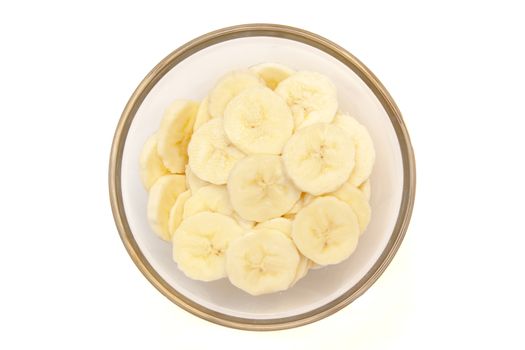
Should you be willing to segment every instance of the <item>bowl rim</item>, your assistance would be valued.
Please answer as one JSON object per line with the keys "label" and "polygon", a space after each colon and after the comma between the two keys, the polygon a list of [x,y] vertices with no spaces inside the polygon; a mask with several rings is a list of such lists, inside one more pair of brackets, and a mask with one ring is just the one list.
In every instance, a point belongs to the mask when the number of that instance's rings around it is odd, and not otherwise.
{"label": "bowl rim", "polygon": [[[152,69],[137,87],[124,108],[116,129],[112,145],[109,166],[109,190],[111,207],[117,229],[124,245],[132,260],[149,282],[166,297],[181,308],[203,319],[224,326],[245,330],[262,331],[286,329],[304,325],[320,320],[340,310],[358,298],[377,280],[391,262],[405,235],[412,213],[415,197],[416,176],[414,154],[408,133],[400,112],[392,98],[383,85],[368,68],[350,53],[338,45],[318,35],[299,28],[276,24],[254,23],[227,27],[207,33],[192,40],[173,51]],[[129,129],[138,109],[155,84],[172,68],[191,55],[207,47],[226,41],[245,37],[273,37],[287,39],[303,43],[321,50],[340,61],[359,76],[377,97],[390,118],[399,142],[403,164],[403,193],[398,217],[393,231],[385,248],[370,270],[353,287],[331,302],[308,312],[283,318],[263,319],[254,319],[237,317],[221,313],[204,307],[186,297],[166,282],[155,270],[144,256],[135,240],[127,219],[123,204],[121,181],[121,168],[123,151]]]}

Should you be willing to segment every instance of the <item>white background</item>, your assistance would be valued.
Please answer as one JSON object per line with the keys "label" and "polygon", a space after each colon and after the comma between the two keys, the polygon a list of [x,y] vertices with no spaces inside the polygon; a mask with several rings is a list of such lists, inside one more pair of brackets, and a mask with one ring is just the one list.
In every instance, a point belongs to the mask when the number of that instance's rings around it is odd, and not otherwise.
{"label": "white background", "polygon": [[[2,161],[0,203],[0,349],[35,348],[91,348],[216,349],[221,348],[282,349],[345,349],[480,348],[523,349],[525,240],[524,102],[525,98],[525,13],[516,2],[442,2],[431,5],[406,1],[372,2],[318,1],[311,5],[281,1],[191,1],[179,2],[85,2],[0,2],[0,151]],[[383,82],[401,108],[416,152],[418,180],[416,204],[411,224],[404,243],[387,271],[369,291],[348,307],[323,321],[296,329],[266,333],[247,332],[220,327],[197,318],[176,307],[153,288],[132,264],[115,230],[108,197],[107,175],[110,145],[118,118],[133,89],[153,66],[176,47],[197,36],[225,26],[251,22],[273,22],[305,28],[337,42],[361,59]]]}

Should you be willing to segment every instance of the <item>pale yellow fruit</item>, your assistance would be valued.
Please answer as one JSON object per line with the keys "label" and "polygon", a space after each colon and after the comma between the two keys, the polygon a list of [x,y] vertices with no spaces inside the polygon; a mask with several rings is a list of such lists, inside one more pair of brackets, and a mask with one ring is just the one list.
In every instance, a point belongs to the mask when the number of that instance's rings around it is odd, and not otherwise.
{"label": "pale yellow fruit", "polygon": [[210,183],[220,185],[226,183],[231,170],[238,160],[242,159],[245,155],[232,144],[226,137],[223,127],[222,118],[217,118],[211,120],[200,127],[193,135],[188,147],[189,165],[192,171],[201,179]]}
{"label": "pale yellow fruit", "polygon": [[298,129],[320,122],[329,123],[333,120],[338,107],[336,88],[329,78],[319,73],[306,71],[301,71],[280,82],[275,91],[284,98],[291,110],[294,118],[295,128]]}
{"label": "pale yellow fruit", "polygon": [[260,222],[281,216],[289,210],[299,198],[300,192],[285,175],[280,156],[274,155],[251,155],[239,161],[236,166],[232,169],[227,185],[228,191],[233,208],[239,215],[245,219]]}
{"label": "pale yellow fruit", "polygon": [[191,197],[191,190],[187,190],[179,194],[176,200],[169,213],[168,230],[171,238],[178,227],[182,221],[183,217],[184,205],[187,200]]}
{"label": "pale yellow fruit", "polygon": [[233,209],[231,205],[226,186],[213,185],[209,185],[199,189],[197,192],[193,193],[191,197],[185,202],[183,217],[186,218],[200,212],[206,211],[219,213],[224,215],[231,216],[233,213]]}
{"label": "pale yellow fruit", "polygon": [[168,224],[170,211],[179,195],[186,190],[185,179],[185,175],[173,174],[171,175],[166,175],[159,178],[150,189],[147,206],[147,215],[149,223],[154,232],[160,237],[165,240],[170,240],[171,236],[169,232]]}
{"label": "pale yellow fruit", "polygon": [[373,142],[367,129],[354,118],[348,115],[342,114],[337,114],[333,122],[334,124],[340,127],[351,137],[354,142],[355,150],[355,165],[348,181],[355,186],[359,186],[367,179],[368,179],[372,171],[375,160],[375,150]]}
{"label": "pale yellow fruit", "polygon": [[251,87],[264,85],[264,83],[257,75],[250,71],[246,70],[239,70],[227,74],[221,78],[210,93],[209,98],[208,113],[214,118],[222,117],[225,109],[229,102],[237,95],[244,90]]}
{"label": "pale yellow fruit", "polygon": [[298,188],[313,195],[319,195],[333,191],[342,185],[349,177],[353,169],[355,149],[352,141],[342,129],[332,124],[318,123],[297,131],[288,141],[284,148],[282,157],[286,172]]}
{"label": "pale yellow fruit", "polygon": [[341,187],[336,191],[330,194],[350,205],[357,217],[359,223],[360,231],[361,235],[365,230],[370,221],[371,215],[371,208],[366,197],[361,190],[347,182]]}
{"label": "pale yellow fruit", "polygon": [[147,140],[143,148],[141,153],[139,162],[140,168],[140,175],[143,185],[148,191],[158,178],[164,175],[169,174],[169,170],[165,167],[157,151],[157,145],[158,135],[153,133]]}
{"label": "pale yellow fruit", "polygon": [[356,249],[359,237],[359,226],[357,216],[349,205],[342,201],[334,197],[327,196],[318,198],[297,213],[292,225],[292,237],[294,242],[301,253],[314,262],[320,265],[326,265],[337,264],[348,258]]}
{"label": "pale yellow fruit", "polygon": [[229,140],[238,148],[246,154],[280,154],[284,145],[291,135],[294,127],[294,123],[290,109],[286,104],[283,99],[268,88],[260,86],[247,89],[240,93],[229,102],[224,112],[224,130]]}
{"label": "pale yellow fruit", "polygon": [[249,232],[242,237],[231,242],[230,246],[226,254],[226,267],[228,278],[232,284],[252,295],[258,295],[276,292],[287,289],[295,279],[298,266],[300,259],[299,254],[292,241],[286,235],[276,230],[266,229],[262,229],[255,232]]}
{"label": "pale yellow fruit", "polygon": [[183,174],[185,170],[185,166],[188,161],[187,150],[188,144],[192,135],[195,118],[198,106],[198,102],[186,100],[176,100],[165,110],[158,134],[158,140],[157,151],[167,169],[174,173],[178,173]]}
{"label": "pale yellow fruit", "polygon": [[[292,229],[292,220],[282,217],[271,219],[270,220],[259,223],[252,229],[256,232],[262,229],[269,229],[276,230],[283,233],[291,239]],[[297,268],[296,275],[291,285],[292,286],[299,280],[306,276],[308,270],[312,262],[300,253],[300,261]]]}
{"label": "pale yellow fruit", "polygon": [[173,247],[173,258],[185,275],[193,279],[204,281],[211,281],[226,277],[225,256],[231,243],[243,235],[244,230],[230,217],[221,214],[209,212],[200,212],[183,220],[175,232],[172,239]]}

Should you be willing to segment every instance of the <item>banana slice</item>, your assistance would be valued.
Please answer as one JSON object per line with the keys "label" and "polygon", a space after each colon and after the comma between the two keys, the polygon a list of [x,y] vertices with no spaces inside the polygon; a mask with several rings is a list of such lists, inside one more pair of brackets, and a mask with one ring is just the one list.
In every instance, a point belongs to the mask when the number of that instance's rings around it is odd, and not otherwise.
{"label": "banana slice", "polygon": [[283,99],[268,88],[264,87],[254,87],[245,90],[232,99],[227,106],[224,112],[224,130],[229,140],[242,151],[248,154],[256,154],[260,153],[269,154],[280,154],[284,145],[293,133],[294,123],[290,109],[283,100]]}
{"label": "banana slice", "polygon": [[209,99],[207,96],[206,98],[204,98],[200,104],[196,114],[195,121],[193,128],[193,132],[194,132],[201,126],[207,122],[212,119],[212,118],[208,111]]}
{"label": "banana slice", "polygon": [[358,188],[352,185],[347,181],[343,186],[336,191],[330,194],[332,195],[348,204],[353,210],[357,217],[361,234],[363,233],[370,221],[371,215],[371,209],[366,197]]}
{"label": "banana slice", "polygon": [[260,229],[270,229],[277,230],[283,233],[287,236],[291,238],[292,226],[292,220],[281,217],[277,218],[271,219],[257,224],[254,229],[256,231]]}
{"label": "banana slice", "polygon": [[342,201],[334,197],[321,197],[316,199],[309,205],[302,209],[296,216],[292,226],[292,238],[301,253],[314,262],[320,265],[325,265],[336,264],[344,260],[350,256],[357,246],[359,235],[359,226],[357,216],[349,205]]}
{"label": "banana slice", "polygon": [[233,209],[230,202],[226,186],[208,185],[209,186],[202,187],[187,200],[184,206],[183,218],[186,218],[200,212],[206,211],[218,213],[229,216],[233,215]]}
{"label": "banana slice", "polygon": [[255,232],[249,232],[242,237],[232,242],[229,247],[226,254],[226,269],[230,282],[237,287],[252,295],[258,295],[275,292],[287,289],[291,284],[294,281],[300,259],[299,254],[292,241],[282,233],[278,231],[269,229],[262,229]]}
{"label": "banana slice", "polygon": [[150,189],[147,206],[147,215],[150,225],[155,233],[164,240],[170,240],[171,236],[169,232],[168,222],[170,211],[179,195],[186,190],[185,181],[185,175],[174,174],[172,175],[166,175],[159,178]]}
{"label": "banana slice", "polygon": [[295,71],[283,65],[275,63],[264,63],[253,66],[249,69],[256,73],[266,84],[270,89],[274,90],[280,82],[284,80],[290,76],[295,73]]}
{"label": "banana slice", "polygon": [[174,102],[165,110],[159,131],[157,150],[159,155],[162,159],[165,167],[173,173],[184,173],[186,163],[188,162],[187,149],[193,131],[193,127],[198,106],[197,102],[185,100],[178,100]]}
{"label": "banana slice", "polygon": [[339,187],[349,178],[354,166],[354,157],[355,151],[353,142],[341,128],[332,124],[319,123],[299,130],[291,137],[285,146],[282,155],[286,172],[298,188],[313,195],[319,195],[333,191]]}
{"label": "banana slice", "polygon": [[333,83],[325,76],[318,73],[306,71],[301,71],[280,82],[275,90],[277,94],[283,97],[292,111],[296,129],[320,122],[330,123],[334,119],[338,106],[336,89]]}
{"label": "banana slice", "polygon": [[191,190],[187,190],[177,196],[176,200],[169,213],[168,227],[168,231],[171,238],[183,219],[184,206],[186,202],[191,196]]}
{"label": "banana slice", "polygon": [[289,179],[285,176],[281,161],[281,157],[274,155],[251,155],[239,161],[236,166],[232,169],[227,185],[228,191],[233,208],[239,215],[245,219],[260,222],[281,216],[289,210],[300,197],[300,191],[295,188]]}
{"label": "banana slice", "polygon": [[162,161],[157,152],[157,147],[158,135],[153,133],[147,140],[143,148],[141,153],[139,162],[140,168],[140,175],[143,185],[148,191],[158,178],[164,175],[169,174],[169,170],[165,167]]}
{"label": "banana slice", "polygon": [[[260,230],[269,229],[276,230],[284,234],[291,239],[292,229],[292,220],[281,217],[262,222],[257,224],[254,228],[254,232],[258,232]],[[298,265],[295,277],[291,285],[292,286],[299,280],[306,276],[308,269],[310,268],[311,262],[310,260],[301,254],[300,254],[300,261]]]}
{"label": "banana slice", "polygon": [[350,176],[349,181],[352,185],[357,186],[361,185],[370,176],[375,160],[375,151],[373,142],[366,128],[351,116],[338,113],[334,119],[333,123],[343,129],[353,139],[355,147],[355,166]]}
{"label": "banana slice", "polygon": [[360,185],[359,188],[369,202],[371,195],[371,190],[370,179],[368,179]]}
{"label": "banana slice", "polygon": [[183,272],[190,278],[203,281],[211,281],[226,277],[225,260],[225,255],[231,243],[243,235],[243,229],[231,218],[222,214],[207,212],[201,212],[185,219],[174,233],[172,241],[173,245],[173,258]]}
{"label": "banana slice", "polygon": [[199,189],[205,186],[209,185],[211,184],[207,182],[203,180],[202,180],[194,174],[189,166],[190,165],[186,165],[185,171],[187,188],[188,188],[193,192],[191,193],[196,193]]}
{"label": "banana slice", "polygon": [[253,72],[246,70],[238,70],[230,73],[222,77],[210,93],[209,100],[208,111],[212,118],[222,117],[225,109],[230,100],[247,88],[264,85],[264,82]]}
{"label": "banana slice", "polygon": [[200,127],[193,135],[188,147],[189,165],[192,171],[201,179],[214,184],[220,185],[226,183],[230,172],[233,167],[238,160],[244,157],[244,154],[229,142],[224,132],[222,118],[217,118],[211,120]]}

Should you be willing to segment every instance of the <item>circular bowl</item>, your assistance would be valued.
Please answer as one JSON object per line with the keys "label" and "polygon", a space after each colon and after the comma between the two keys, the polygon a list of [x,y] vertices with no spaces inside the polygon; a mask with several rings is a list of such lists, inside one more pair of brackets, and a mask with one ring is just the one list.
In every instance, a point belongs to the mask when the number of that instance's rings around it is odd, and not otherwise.
{"label": "circular bowl", "polygon": [[[124,110],[116,130],[111,152],[109,178],[111,206],[117,227],[123,242],[134,263],[151,283],[165,296],[184,309],[209,321],[226,326],[250,330],[274,330],[298,326],[319,320],[339,310],[353,301],[373,284],[391,261],[405,234],[412,210],[415,192],[415,164],[409,137],[398,108],[379,80],[357,59],[338,45],[313,33],[287,26],[264,24],[248,24],[221,29],[196,38],[168,55],[147,75],[134,92]],[[171,245],[157,238],[149,227],[146,215],[147,194],[140,181],[138,163],[140,151],[148,136],[157,130],[164,108],[175,98],[203,99],[220,76],[234,69],[245,68],[261,62],[277,62],[298,70],[313,70],[327,75],[335,83],[339,95],[340,109],[353,115],[368,128],[376,148],[376,164],[371,176],[372,192],[371,201],[372,219],[354,254],[341,264],[310,271],[308,275],[287,291],[254,297],[234,287],[227,279],[211,282],[199,282],[187,278],[171,259]]]}

